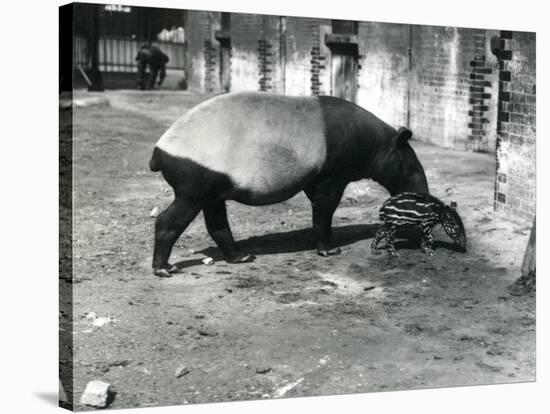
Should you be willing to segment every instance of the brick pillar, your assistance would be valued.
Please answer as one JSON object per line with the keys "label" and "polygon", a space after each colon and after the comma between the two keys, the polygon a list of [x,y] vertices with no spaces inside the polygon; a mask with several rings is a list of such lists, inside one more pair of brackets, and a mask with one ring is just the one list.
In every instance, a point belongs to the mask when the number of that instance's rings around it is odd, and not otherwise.
{"label": "brick pillar", "polygon": [[470,63],[471,71],[469,77],[469,102],[471,107],[468,113],[470,120],[468,126],[470,133],[468,136],[469,144],[474,151],[485,152],[488,150],[486,140],[488,119],[487,114],[489,110],[489,101],[492,95],[491,87],[492,83],[489,78],[493,71],[487,64],[485,52],[485,31],[482,30],[474,36],[474,46],[476,53],[473,60]]}
{"label": "brick pillar", "polygon": [[320,74],[326,67],[326,57],[321,55],[319,46],[314,46],[311,50],[311,89],[312,95],[318,95],[321,93],[322,83],[320,80]]}
{"label": "brick pillar", "polygon": [[214,45],[212,41],[206,40],[204,43],[204,49],[205,71],[205,91],[209,93],[214,92],[215,90],[217,71],[216,72],[217,66],[218,48]]}
{"label": "brick pillar", "polygon": [[491,48],[497,57],[499,64],[499,88],[497,134],[497,157],[494,208],[510,218],[532,220],[535,214],[536,200],[536,33],[501,31],[499,36],[492,39]]}
{"label": "brick pillar", "polygon": [[506,39],[512,39],[512,31],[501,31],[500,38],[493,39],[491,46],[492,51],[499,58],[499,88],[498,107],[496,153],[496,173],[495,188],[494,207],[496,211],[501,206],[506,205],[507,181],[508,181],[507,172],[501,171],[499,160],[499,149],[503,139],[507,140],[509,139],[506,125],[510,120],[509,106],[510,102],[510,89],[511,73],[508,67],[509,62],[512,58],[512,51],[506,48],[507,46]]}
{"label": "brick pillar", "polygon": [[272,45],[268,41],[263,39],[259,39],[258,42],[259,70],[259,91],[268,91],[272,89],[272,71],[273,60]]}

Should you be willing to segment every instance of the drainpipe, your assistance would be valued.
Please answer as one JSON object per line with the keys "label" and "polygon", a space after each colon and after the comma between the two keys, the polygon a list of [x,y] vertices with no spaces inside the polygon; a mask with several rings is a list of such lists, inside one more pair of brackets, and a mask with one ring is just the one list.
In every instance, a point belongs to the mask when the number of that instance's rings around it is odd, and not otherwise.
{"label": "drainpipe", "polygon": [[408,63],[407,86],[407,99],[406,118],[406,122],[407,128],[411,129],[411,124],[410,120],[411,112],[411,93],[413,76],[412,75],[413,66],[412,55],[412,25],[408,24],[408,47],[407,51]]}
{"label": "drainpipe", "polygon": [[281,74],[280,78],[281,84],[281,90],[282,94],[286,94],[286,21],[286,16],[280,16],[279,19],[279,63]]}

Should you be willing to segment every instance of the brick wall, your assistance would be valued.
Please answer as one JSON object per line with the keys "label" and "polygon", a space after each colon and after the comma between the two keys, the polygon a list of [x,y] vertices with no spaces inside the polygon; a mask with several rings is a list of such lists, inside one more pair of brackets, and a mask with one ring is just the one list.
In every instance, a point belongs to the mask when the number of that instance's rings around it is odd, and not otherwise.
{"label": "brick wall", "polygon": [[[359,22],[358,36],[359,64],[356,102],[395,127],[406,125],[412,129],[417,139],[442,146],[475,151],[494,152],[496,147],[496,128],[498,88],[498,62],[490,51],[489,43],[493,33],[487,30],[364,22]],[[331,94],[331,53],[325,42],[325,35],[331,32],[331,20],[231,13],[231,91],[257,90],[294,95],[308,95]],[[220,81],[219,44],[214,35],[219,26],[220,13],[190,11],[188,29],[190,64],[190,87],[209,92],[221,91]]]}
{"label": "brick wall", "polygon": [[[255,14],[232,13],[230,35],[232,48],[231,53],[231,91],[251,90],[284,93],[291,95],[330,94],[330,70],[326,65],[331,53],[323,41],[325,32],[330,32],[330,25],[327,20],[308,18],[271,16]],[[215,92],[221,89],[219,78],[220,65],[219,60],[219,43],[215,38],[215,31],[220,29],[220,12],[189,11],[187,33],[189,45],[188,74],[190,88],[208,92]]]}
{"label": "brick wall", "polygon": [[535,164],[536,154],[536,41],[534,33],[502,31],[495,47],[499,62],[500,91],[498,101],[499,111],[497,133],[497,161],[495,193],[495,209],[511,217],[531,220],[535,214],[536,198],[536,168]]}
{"label": "brick wall", "polygon": [[[357,36],[358,53],[357,102],[396,128],[405,125],[412,129],[416,139],[440,146],[465,150],[497,153],[497,178],[495,186],[495,207],[513,217],[530,217],[534,214],[535,198],[535,36],[531,33],[459,28],[359,22]],[[332,32],[331,20],[232,13],[229,33],[231,40],[231,91],[253,90],[298,95],[332,94],[331,75],[332,54],[324,39]],[[220,13],[189,11],[186,31],[188,42],[188,69],[190,89],[220,93],[220,45],[215,35],[220,26]]]}
{"label": "brick wall", "polygon": [[[484,30],[363,22],[359,22],[357,39],[358,45],[357,103],[371,111],[394,127],[409,126],[417,139],[442,146],[477,151],[494,152],[496,147],[496,128],[498,85],[498,61],[490,52],[489,44],[491,32]],[[331,20],[232,13],[229,33],[231,40],[231,91],[249,90],[266,91],[291,95],[319,95],[332,93],[331,76],[331,51],[325,43],[325,35],[332,32]],[[214,34],[220,27],[220,13],[189,11],[188,30],[190,65],[190,87],[209,92],[221,92],[220,77],[220,45]]]}
{"label": "brick wall", "polygon": [[410,126],[418,139],[445,147],[479,151],[491,151],[488,139],[490,135],[489,102],[498,91],[492,87],[496,84],[496,61],[487,56],[487,32],[483,30],[445,27],[413,26],[411,32],[412,66],[410,85]]}

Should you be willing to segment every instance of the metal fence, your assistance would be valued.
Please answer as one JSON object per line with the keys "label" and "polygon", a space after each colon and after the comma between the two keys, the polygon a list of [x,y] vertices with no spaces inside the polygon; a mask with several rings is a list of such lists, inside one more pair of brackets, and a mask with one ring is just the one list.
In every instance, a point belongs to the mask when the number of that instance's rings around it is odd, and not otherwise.
{"label": "metal fence", "polygon": [[[109,72],[117,72],[130,73],[137,72],[137,66],[135,58],[143,43],[141,42],[123,37],[100,37],[99,42],[99,70],[104,73]],[[158,47],[170,58],[166,69],[177,70],[184,70],[185,44],[181,43],[161,41],[157,41],[152,43]],[[74,54],[76,64],[84,68],[89,67],[86,39],[77,36],[74,43],[75,47]]]}

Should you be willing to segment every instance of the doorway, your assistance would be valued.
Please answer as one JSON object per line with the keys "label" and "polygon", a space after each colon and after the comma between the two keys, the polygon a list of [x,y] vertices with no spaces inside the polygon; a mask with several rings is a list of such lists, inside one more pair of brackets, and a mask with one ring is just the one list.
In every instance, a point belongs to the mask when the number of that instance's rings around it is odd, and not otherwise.
{"label": "doorway", "polygon": [[357,44],[344,44],[333,44],[331,48],[332,55],[331,70],[332,95],[355,103],[357,90],[358,55]]}
{"label": "doorway", "polygon": [[359,59],[357,33],[358,35],[358,25],[356,21],[338,20],[332,20],[332,33],[327,35],[325,41],[331,52],[331,95],[353,102],[356,102],[358,71],[359,67],[358,63]]}
{"label": "doorway", "polygon": [[221,29],[216,34],[216,39],[218,40],[220,47],[220,56],[219,77],[221,91],[224,93],[230,92],[231,88],[231,49],[232,49],[230,36],[231,20],[231,13],[223,12],[221,14]]}

